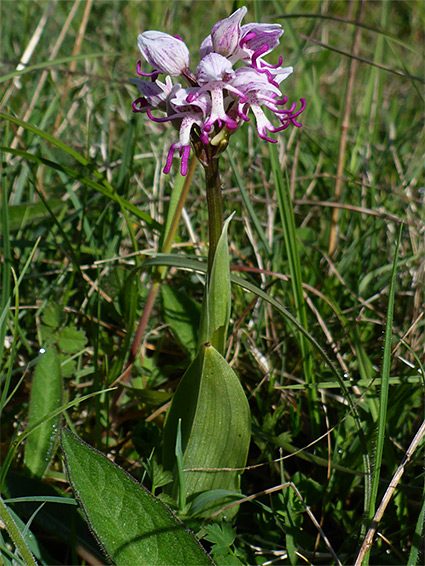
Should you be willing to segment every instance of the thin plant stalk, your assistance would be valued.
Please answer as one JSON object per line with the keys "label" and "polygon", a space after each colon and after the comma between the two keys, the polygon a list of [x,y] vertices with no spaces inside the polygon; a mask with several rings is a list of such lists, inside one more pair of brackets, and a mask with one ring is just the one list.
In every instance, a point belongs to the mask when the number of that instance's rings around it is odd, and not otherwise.
{"label": "thin plant stalk", "polygon": [[223,213],[222,194],[219,167],[219,159],[213,157],[204,165],[206,186],[206,194],[208,209],[209,243],[208,258],[208,281],[210,276],[217,246],[222,232],[223,224]]}

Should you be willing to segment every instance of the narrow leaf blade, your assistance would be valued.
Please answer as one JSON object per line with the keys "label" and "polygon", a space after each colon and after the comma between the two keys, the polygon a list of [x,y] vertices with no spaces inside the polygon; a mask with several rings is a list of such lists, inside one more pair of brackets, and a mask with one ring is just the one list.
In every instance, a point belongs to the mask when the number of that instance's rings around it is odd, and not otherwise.
{"label": "narrow leaf blade", "polygon": [[222,354],[224,353],[231,308],[231,291],[229,257],[227,239],[228,226],[233,216],[233,213],[224,223],[221,235],[216,250],[212,268],[208,284],[207,284],[201,317],[201,324],[199,341],[199,345],[209,342]]}

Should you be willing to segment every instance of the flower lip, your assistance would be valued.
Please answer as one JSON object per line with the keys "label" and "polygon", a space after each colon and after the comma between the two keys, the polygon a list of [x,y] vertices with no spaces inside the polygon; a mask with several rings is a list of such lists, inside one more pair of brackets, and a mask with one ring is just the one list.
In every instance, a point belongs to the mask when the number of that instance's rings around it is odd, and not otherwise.
{"label": "flower lip", "polygon": [[171,78],[167,77],[165,83],[158,81],[153,82],[139,79],[130,79],[130,82],[136,85],[143,96],[136,101],[137,103],[136,108],[133,104],[133,111],[141,112],[146,110],[146,108],[157,108],[166,111],[166,103],[167,99],[177,87],[172,85]]}
{"label": "flower lip", "polygon": [[147,31],[138,35],[138,45],[141,52],[146,61],[152,66],[157,73],[163,73],[172,76],[180,76],[189,68],[190,60],[190,56],[188,48],[182,40],[165,33],[157,31]]}

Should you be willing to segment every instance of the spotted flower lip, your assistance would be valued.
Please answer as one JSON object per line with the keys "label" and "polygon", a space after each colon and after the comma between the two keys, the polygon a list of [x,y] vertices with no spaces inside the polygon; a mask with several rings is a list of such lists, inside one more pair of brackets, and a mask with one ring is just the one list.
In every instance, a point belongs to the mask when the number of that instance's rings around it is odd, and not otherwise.
{"label": "spotted flower lip", "polygon": [[[283,31],[279,23],[253,23],[240,25],[247,12],[246,7],[242,7],[228,17],[216,23],[199,48],[200,60],[194,74],[190,69],[190,55],[187,47],[181,38],[157,31],[146,31],[138,36],[138,45],[144,59],[153,69],[149,72],[143,72],[140,60],[137,66],[138,78],[129,80],[137,86],[141,94],[133,103],[133,112],[145,113],[154,122],[171,122],[180,135],[178,141],[172,144],[168,153],[164,173],[170,172],[174,155],[177,151],[181,160],[181,173],[186,176],[191,146],[202,163],[205,154],[216,156],[226,147],[228,139],[245,122],[250,122],[249,112],[254,116],[258,135],[262,139],[275,144],[277,140],[269,136],[284,130],[290,126],[301,127],[299,117],[306,107],[305,99],[300,99],[301,105],[298,110],[295,101],[288,109],[288,97],[281,92],[280,85],[293,71],[292,66],[282,67],[282,56],[275,66],[263,59],[278,47]],[[156,116],[156,111],[164,111],[165,117]],[[162,74],[166,75],[164,83],[157,78]],[[271,119],[265,113],[266,109],[272,113]],[[186,84],[176,82],[176,76]]]}

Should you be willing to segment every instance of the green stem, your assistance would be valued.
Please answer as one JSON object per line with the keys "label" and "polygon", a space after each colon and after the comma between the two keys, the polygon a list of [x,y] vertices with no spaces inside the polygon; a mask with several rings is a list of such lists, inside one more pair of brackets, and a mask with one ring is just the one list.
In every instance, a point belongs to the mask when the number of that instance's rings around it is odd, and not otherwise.
{"label": "green stem", "polygon": [[208,209],[209,235],[208,270],[208,280],[211,273],[214,258],[219,239],[221,235],[223,224],[223,213],[221,183],[218,162],[218,158],[212,157],[207,164],[204,165],[206,182],[206,193]]}
{"label": "green stem", "polygon": [[37,566],[37,563],[26,542],[2,498],[0,497],[0,517],[23,560],[29,566]]}

